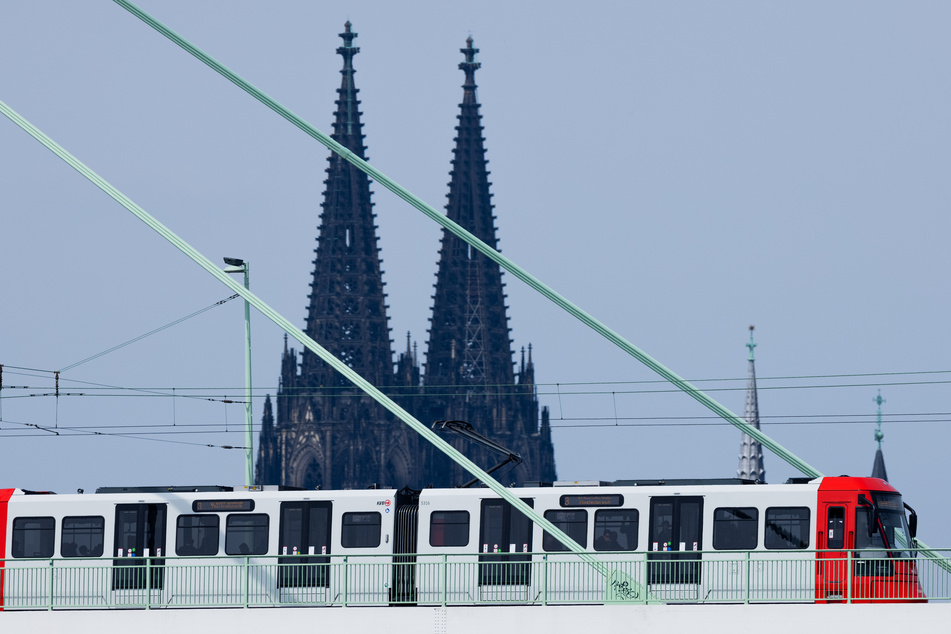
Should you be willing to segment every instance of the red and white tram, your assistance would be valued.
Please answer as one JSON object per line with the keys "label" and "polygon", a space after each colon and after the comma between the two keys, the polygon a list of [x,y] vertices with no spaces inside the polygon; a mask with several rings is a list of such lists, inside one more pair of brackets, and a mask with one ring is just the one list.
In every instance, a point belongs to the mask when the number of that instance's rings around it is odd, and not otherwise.
{"label": "red and white tram", "polygon": [[[0,609],[44,604],[34,593],[57,605],[87,607],[133,604],[147,591],[149,605],[208,605],[243,592],[245,603],[263,596],[262,604],[358,602],[367,604],[515,602],[579,602],[605,600],[604,578],[578,572],[584,567],[579,558],[487,488],[334,491],[195,487],[142,487],[63,495],[0,488]],[[916,516],[890,484],[875,478],[826,477],[777,485],[755,484],[737,480],[583,482],[521,487],[512,491],[599,559],[618,568],[651,597],[666,601],[925,601],[913,552]],[[27,570],[45,570],[38,562],[47,562],[49,574],[36,583],[25,582]],[[350,566],[348,575],[334,572],[341,561]]]}

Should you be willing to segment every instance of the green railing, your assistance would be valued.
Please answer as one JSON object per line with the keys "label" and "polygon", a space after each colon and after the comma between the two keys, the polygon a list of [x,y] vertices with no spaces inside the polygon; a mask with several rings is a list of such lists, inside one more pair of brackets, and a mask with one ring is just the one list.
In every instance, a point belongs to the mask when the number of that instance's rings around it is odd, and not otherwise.
{"label": "green railing", "polygon": [[534,553],[528,561],[497,560],[480,562],[480,555],[432,555],[400,556],[400,563],[380,556],[322,556],[319,563],[301,563],[301,557],[156,558],[5,560],[1,573],[3,610],[73,609],[398,605],[440,605],[514,604],[525,605],[635,603],[732,603],[841,601],[951,601],[951,576],[946,569],[951,550],[936,550],[941,559],[891,557],[887,552],[825,551],[794,551],[626,553],[590,553],[602,562],[598,570],[571,553]]}

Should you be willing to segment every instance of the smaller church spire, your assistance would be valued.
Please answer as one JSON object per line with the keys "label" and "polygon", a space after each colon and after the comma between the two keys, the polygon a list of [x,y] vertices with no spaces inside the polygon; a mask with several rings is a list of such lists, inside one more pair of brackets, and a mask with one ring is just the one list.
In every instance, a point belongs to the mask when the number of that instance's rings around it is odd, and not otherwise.
{"label": "smaller church spire", "polygon": [[887,472],[885,466],[881,444],[885,434],[881,431],[882,417],[882,404],[886,402],[879,389],[877,395],[872,401],[877,404],[877,427],[875,431],[874,437],[878,444],[873,465],[871,476],[877,478],[888,481]]}
{"label": "smaller church spire", "polygon": [[[765,468],[762,447],[760,443],[744,433],[741,440],[741,450],[739,456],[739,465],[737,471],[737,477],[765,482]],[[753,340],[754,325],[749,327],[750,333],[750,340],[746,345],[749,351],[748,364],[748,382],[745,411],[745,421],[756,429],[760,429],[757,388],[756,384],[754,350],[757,344]]]}

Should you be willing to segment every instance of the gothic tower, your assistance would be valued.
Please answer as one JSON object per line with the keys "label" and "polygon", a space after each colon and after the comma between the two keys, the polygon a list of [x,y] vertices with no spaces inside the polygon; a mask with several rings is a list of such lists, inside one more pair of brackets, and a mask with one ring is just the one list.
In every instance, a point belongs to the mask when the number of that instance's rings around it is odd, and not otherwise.
{"label": "gothic tower", "polygon": [[[329,161],[305,332],[428,425],[437,420],[466,420],[485,436],[522,455],[524,463],[511,472],[497,474],[511,482],[555,479],[554,457],[547,407],[540,412],[534,385],[534,368],[531,346],[515,372],[500,268],[448,232],[443,233],[425,374],[422,378],[415,347],[408,335],[406,348],[394,365],[368,177],[333,153]],[[269,403],[262,424],[257,471],[257,483],[329,488],[362,488],[376,483],[395,487],[450,486],[467,481],[468,475],[311,353],[288,349],[286,337],[274,423]],[[474,75],[478,65],[470,37],[462,65],[466,78],[452,166],[447,215],[493,246],[497,244]],[[363,159],[366,153],[352,62],[358,50],[348,21],[338,53],[343,57],[342,81],[336,104],[333,138]],[[500,460],[487,450],[450,437],[452,444],[487,469]]]}
{"label": "gothic tower", "polygon": [[[325,488],[362,488],[376,482],[402,487],[411,477],[407,443],[413,441],[391,415],[309,350],[304,351],[298,372],[298,352],[288,348],[285,342],[278,402],[278,420],[268,447],[262,433],[259,474],[271,478],[278,475],[278,482],[264,481],[260,483]],[[368,176],[332,152],[328,163],[306,325],[307,334],[373,384],[385,390],[394,383],[392,350]],[[332,138],[361,158],[367,158],[352,60],[360,49],[352,45],[355,35],[348,20],[337,52],[343,59]],[[280,465],[271,465],[268,451],[275,455]]]}
{"label": "gothic tower", "polygon": [[[524,355],[516,378],[501,268],[448,230],[443,230],[425,368],[422,404],[415,409],[424,420],[463,420],[473,425],[477,432],[522,455],[524,463],[505,477],[517,482],[555,479],[554,458],[546,410],[539,430],[539,408],[534,387],[534,369],[530,350],[527,362]],[[471,36],[462,50],[466,60],[458,65],[465,75],[452,164],[446,215],[489,245],[498,248],[481,118],[474,75],[481,64],[475,61],[476,53]],[[438,453],[426,449],[427,483],[449,486],[466,481],[469,476]],[[491,467],[499,458],[484,449],[447,436],[451,443],[481,466]]]}
{"label": "gothic tower", "polygon": [[[742,436],[737,477],[765,482],[765,470],[763,453],[761,444],[744,433]],[[760,427],[754,359],[754,349],[756,345],[753,341],[753,333],[754,327],[750,325],[750,341],[745,345],[749,348],[748,369],[748,382],[744,420],[758,430]]]}

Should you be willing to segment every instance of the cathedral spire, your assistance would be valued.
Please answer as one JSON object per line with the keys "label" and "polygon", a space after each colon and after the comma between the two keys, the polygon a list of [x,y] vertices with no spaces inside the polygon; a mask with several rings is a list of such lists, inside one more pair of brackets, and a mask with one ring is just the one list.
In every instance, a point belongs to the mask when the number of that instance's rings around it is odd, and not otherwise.
{"label": "cathedral spire", "polygon": [[[514,483],[529,480],[553,481],[555,472],[550,430],[543,436],[539,428],[539,408],[532,375],[531,351],[516,384],[516,360],[510,333],[501,267],[446,229],[441,238],[432,314],[425,359],[423,387],[426,401],[419,400],[419,416],[432,420],[466,420],[480,433],[522,455],[524,462],[508,475]],[[475,74],[482,65],[475,60],[478,52],[470,35],[461,51],[464,57],[458,67],[465,75],[455,135],[446,216],[495,249],[498,243]],[[469,475],[435,454],[424,461],[431,466],[432,481],[453,484],[464,482]],[[465,448],[472,460],[490,467],[496,457],[478,448]]]}
{"label": "cathedral spire", "polygon": [[[392,382],[393,354],[390,340],[376,228],[368,176],[335,153],[331,153],[328,166],[307,320],[306,332],[335,355],[375,385],[387,385]],[[348,21],[341,36],[344,44],[335,51],[342,57],[341,82],[336,102],[332,138],[362,158],[366,156],[353,59],[360,49],[352,45],[356,35]],[[309,352],[305,352],[303,366],[304,385],[349,386],[348,382]]]}
{"label": "cathedral spire", "polygon": [[[273,483],[302,487],[361,488],[373,483],[405,484],[410,482],[410,442],[405,435],[393,431],[392,416],[313,353],[306,349],[298,367],[298,353],[285,341],[280,390],[277,397],[277,420],[273,432],[274,461],[262,460],[259,474],[272,474]],[[308,335],[374,385],[387,389],[395,383],[393,358],[369,177],[335,153],[331,153],[327,164],[305,329]],[[348,20],[340,36],[344,43],[335,50],[342,57],[341,79],[336,98],[332,138],[358,156],[367,159],[353,59],[360,49],[352,44],[357,35]]]}
{"label": "cathedral spire", "polygon": [[[511,385],[514,380],[513,357],[500,267],[447,230],[443,230],[426,365],[426,382],[430,385],[459,385],[471,394],[483,393],[487,385]],[[482,65],[474,60],[478,52],[470,35],[466,41],[467,47],[459,50],[466,56],[458,67],[466,73],[453,155],[447,216],[494,248],[498,248],[496,234],[479,104],[476,98],[474,72]]]}
{"label": "cathedral spire", "polygon": [[[737,477],[765,482],[765,470],[763,453],[761,444],[744,433],[742,436]],[[758,430],[760,426],[755,369],[754,349],[757,345],[753,339],[754,325],[749,327],[750,333],[750,339],[746,346],[749,350],[748,363],[748,380],[744,420]]]}
{"label": "cathedral spire", "polygon": [[877,395],[872,401],[877,404],[877,427],[875,431],[874,437],[878,444],[877,450],[875,455],[871,477],[879,478],[887,481],[888,479],[881,444],[885,434],[881,431],[882,417],[882,404],[886,402],[881,395],[880,389]]}

